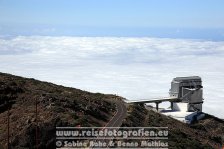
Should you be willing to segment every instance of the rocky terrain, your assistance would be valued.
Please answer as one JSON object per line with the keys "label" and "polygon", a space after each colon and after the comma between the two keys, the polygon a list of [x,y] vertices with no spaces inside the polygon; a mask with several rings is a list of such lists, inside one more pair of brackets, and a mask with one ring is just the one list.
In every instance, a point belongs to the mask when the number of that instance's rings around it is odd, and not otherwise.
{"label": "rocky terrain", "polygon": [[127,118],[123,121],[123,126],[128,127],[168,127],[169,133],[168,140],[169,148],[172,149],[207,149],[205,148],[212,149],[216,148],[219,149],[224,143],[224,121],[217,118],[208,114],[206,114],[205,118],[193,124],[186,124],[174,119],[170,117],[165,116],[153,111],[154,110],[146,110],[144,106],[143,105],[133,104],[134,105],[129,105],[128,110],[128,114]]}
{"label": "rocky terrain", "polygon": [[24,78],[2,73],[0,73],[0,145],[6,147],[8,135],[8,116],[9,118],[9,135],[11,148],[35,148],[36,142],[36,132],[37,130],[38,148],[42,149],[47,148],[47,149],[54,148],[55,140],[55,126],[84,126],[88,127],[95,126],[104,126],[114,114],[116,106],[112,101],[119,98],[113,95],[106,95],[98,93],[91,93],[77,89],[60,86],[51,83],[38,81],[37,80]]}
{"label": "rocky terrain", "polygon": [[[105,126],[115,113],[116,109],[115,100],[120,100],[123,98],[113,95],[107,95],[99,93],[92,93],[73,88],[65,87],[46,82],[43,82],[33,79],[24,78],[8,74],[0,73],[0,147],[7,148],[7,138],[9,137],[10,141],[10,148],[15,149],[29,149],[36,148],[36,143],[39,149],[51,149],[55,148],[55,126],[67,126],[78,127]],[[122,127],[168,127],[169,131],[168,143],[170,149],[189,149],[212,148],[220,148],[224,143],[224,122],[216,117],[206,114],[206,117],[202,120],[191,125],[185,124],[176,120],[153,111],[146,110],[143,105],[136,104],[130,105],[127,104],[127,117],[123,120]],[[8,127],[9,129],[9,136],[8,134]],[[8,125],[8,119],[9,121],[9,128]]]}

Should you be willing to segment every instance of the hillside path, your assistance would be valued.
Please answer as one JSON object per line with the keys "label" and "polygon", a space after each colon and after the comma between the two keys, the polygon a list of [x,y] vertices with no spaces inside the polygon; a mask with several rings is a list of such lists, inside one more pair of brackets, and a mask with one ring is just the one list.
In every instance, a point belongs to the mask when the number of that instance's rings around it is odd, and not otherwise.
{"label": "hillside path", "polygon": [[115,109],[117,110],[115,114],[105,126],[106,127],[120,127],[124,118],[126,117],[127,110],[124,102],[119,100],[118,99],[115,103],[117,108]]}

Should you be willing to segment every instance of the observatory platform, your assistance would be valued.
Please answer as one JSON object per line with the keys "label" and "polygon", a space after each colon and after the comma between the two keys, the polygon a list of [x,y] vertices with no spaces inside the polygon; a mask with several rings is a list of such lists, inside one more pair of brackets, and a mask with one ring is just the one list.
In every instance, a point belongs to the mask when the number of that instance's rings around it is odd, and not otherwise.
{"label": "observatory platform", "polygon": [[[191,123],[204,117],[204,114],[202,113],[203,95],[203,90],[202,81],[200,77],[198,76],[192,76],[188,77],[177,77],[172,80],[171,84],[171,88],[169,91],[169,97],[162,98],[148,99],[132,101],[129,101],[129,103],[145,103],[143,104],[150,103],[155,103],[156,105],[156,110],[162,114],[169,116],[186,123]],[[162,102],[170,102],[170,108],[159,110],[159,104]]]}

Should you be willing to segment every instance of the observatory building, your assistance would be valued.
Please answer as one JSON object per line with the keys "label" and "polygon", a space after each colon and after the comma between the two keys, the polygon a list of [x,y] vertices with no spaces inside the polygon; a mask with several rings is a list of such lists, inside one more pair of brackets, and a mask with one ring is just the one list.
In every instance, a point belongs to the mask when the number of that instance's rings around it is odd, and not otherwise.
{"label": "observatory building", "polygon": [[171,88],[169,92],[171,98],[177,98],[178,100],[173,102],[170,100],[171,105],[169,109],[165,109],[160,111],[161,113],[172,117],[184,122],[189,123],[193,122],[193,121],[201,119],[204,115],[203,113],[202,115],[203,94],[203,90],[202,81],[200,77],[196,76],[193,76],[189,77],[177,77],[172,80],[171,84]]}
{"label": "observatory building", "polygon": [[173,103],[173,108],[174,110],[178,108],[182,104],[187,106],[187,111],[202,111],[202,105],[203,101],[202,92],[202,82],[200,77],[194,76],[196,77],[180,77],[174,78],[172,82],[171,83],[171,88],[169,93],[170,95],[170,97],[176,97],[181,100],[181,104],[178,103],[178,102]]}
{"label": "observatory building", "polygon": [[[133,101],[129,101],[130,103],[134,103],[145,104],[145,107],[151,109],[155,110],[160,113],[169,116],[186,123],[191,123],[196,120],[198,120],[204,117],[204,114],[202,113],[203,95],[203,90],[202,81],[200,77],[198,76],[192,76],[188,77],[177,77],[173,79],[171,83],[171,87],[169,91],[169,97],[162,98],[146,99],[139,100]],[[163,109],[159,108],[159,104],[163,102],[170,102],[170,107],[165,109]],[[153,108],[152,106],[148,106],[147,103],[155,103],[157,107]]]}

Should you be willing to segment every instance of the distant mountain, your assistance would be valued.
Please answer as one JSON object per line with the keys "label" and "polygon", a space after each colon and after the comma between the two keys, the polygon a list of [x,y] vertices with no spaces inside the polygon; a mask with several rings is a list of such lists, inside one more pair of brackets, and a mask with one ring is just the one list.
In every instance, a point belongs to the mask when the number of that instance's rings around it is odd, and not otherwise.
{"label": "distant mountain", "polygon": [[[0,146],[6,147],[8,135],[7,131],[8,117],[9,117],[10,126],[9,128],[10,136],[9,134],[11,148],[22,149],[35,148],[36,142],[36,134],[38,139],[38,149],[51,149],[55,148],[55,127],[58,126],[87,127],[100,126],[104,126],[110,121],[117,109],[115,102],[124,98],[113,95],[107,95],[99,93],[92,93],[73,88],[65,87],[46,82],[25,78],[3,73],[0,73]],[[174,119],[155,112],[146,110],[143,105],[134,104],[129,106],[127,103],[127,115],[123,122],[121,127],[168,127],[169,131],[168,141],[170,149],[176,148],[181,149],[218,148],[224,144],[224,122],[216,117],[206,114],[206,117],[202,120],[191,125],[185,124]],[[37,123],[39,127],[35,127]]]}

